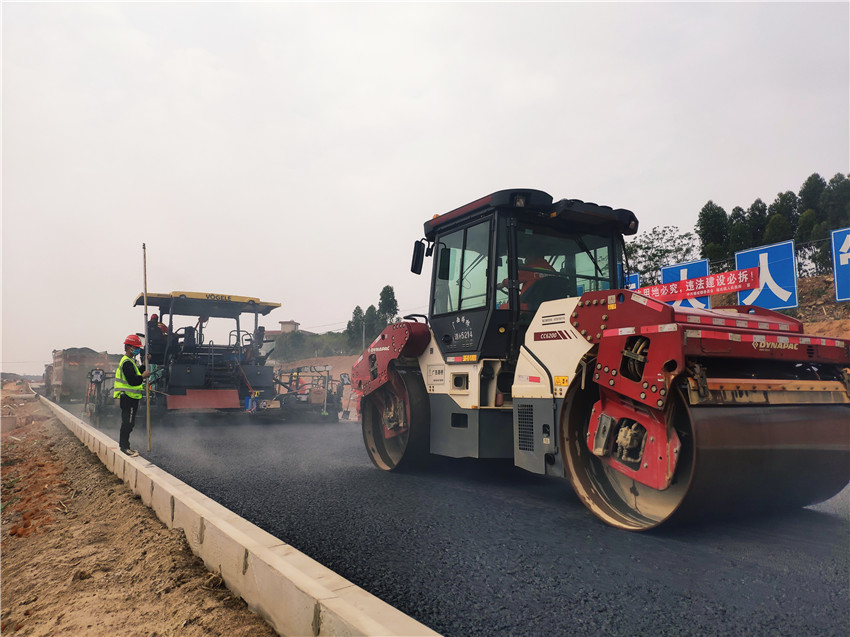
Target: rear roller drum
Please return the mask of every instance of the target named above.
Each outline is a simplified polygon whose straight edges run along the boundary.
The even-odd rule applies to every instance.
[[[418,371],[412,372],[392,368],[389,372],[389,381],[372,393],[363,397],[361,410],[363,436],[366,448],[372,462],[380,469],[389,471],[407,468],[419,464],[428,456],[430,443],[429,436],[430,410],[424,383]]]

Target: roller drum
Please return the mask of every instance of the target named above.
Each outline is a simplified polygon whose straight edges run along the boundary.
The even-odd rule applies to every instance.
[[[591,409],[598,395],[594,387],[583,390],[572,388],[560,427],[567,474],[580,498],[601,519],[618,528],[640,531],[656,527],[662,523],[695,521],[810,505],[828,499],[842,490],[850,479],[850,404],[762,405],[690,405],[681,390],[673,390],[667,416],[683,445],[673,481],[667,489],[657,490],[635,481],[604,463],[589,450],[586,442]]]
[[[807,506],[830,498],[842,490],[850,479],[850,405],[835,405],[710,406],[689,408],[689,416],[695,436],[696,450],[690,487],[676,514],[676,518],[697,519],[713,514],[745,514],[750,512]]]

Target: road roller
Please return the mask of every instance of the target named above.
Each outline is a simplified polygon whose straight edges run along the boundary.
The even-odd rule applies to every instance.
[[[623,236],[637,233],[638,221],[633,212],[573,199],[558,200],[539,190],[517,189],[496,192],[424,223],[424,239],[415,242],[411,270],[420,275],[426,258],[433,259],[429,311],[390,325],[367,347],[352,369],[352,387],[361,397],[361,424],[366,451],[376,467],[390,472],[424,464],[431,454],[456,458],[512,458],[516,467],[535,473],[567,478],[583,503],[601,520],[620,529],[642,531],[667,523],[810,505],[835,496],[850,480],[850,355],[847,340],[806,335],[800,321],[756,305],[707,309],[667,303],[624,287],[628,270]]]

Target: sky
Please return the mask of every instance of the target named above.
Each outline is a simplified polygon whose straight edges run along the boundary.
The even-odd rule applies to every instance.
[[[850,5],[846,3],[19,3],[2,3],[2,371],[41,374],[54,349],[83,346],[119,354],[125,335],[143,330],[144,311],[131,305],[144,286],[144,242],[148,292],[183,290],[242,295],[283,304],[260,322],[271,330],[287,319],[314,333],[344,329],[355,306],[377,305],[382,287],[392,284],[402,314],[427,311],[428,276],[409,273],[412,244],[423,236],[424,221],[497,190],[524,187],[635,211],[643,230],[667,224],[689,232],[709,199],[728,210],[799,188],[810,174],[850,173]]]

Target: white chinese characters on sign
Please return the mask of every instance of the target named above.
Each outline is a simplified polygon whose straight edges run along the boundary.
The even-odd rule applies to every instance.
[[[833,260],[833,268],[835,292],[835,297],[836,301],[850,301],[850,228],[843,228],[832,231],[831,237]]]
[[[758,267],[760,283],[755,290],[746,294],[738,292],[738,301],[739,305],[754,305],[775,310],[797,307],[797,274],[794,242],[792,240],[738,252],[735,255],[736,268],[740,269]]]
[[[743,305],[752,305],[766,287],[782,301],[787,301],[793,292],[781,288],[775,281],[770,272],[767,253],[761,253],[759,256],[760,285],[743,299]]]

